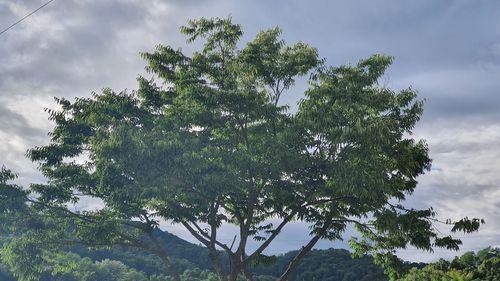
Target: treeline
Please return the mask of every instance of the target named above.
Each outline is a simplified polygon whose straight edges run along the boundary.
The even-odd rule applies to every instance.
[[[66,252],[53,255],[40,281],[160,281],[170,281],[163,264],[156,256],[128,247],[115,247],[111,249],[97,250],[90,250],[84,247],[72,247]],[[381,270],[377,267],[369,256],[357,259],[353,259],[347,250],[327,249],[329,250],[313,250],[307,255],[290,280],[358,281],[362,280],[379,281],[388,280]],[[181,274],[181,279],[185,281],[218,280],[217,276],[212,272],[212,268],[208,260],[208,251],[203,247],[192,244],[166,232],[157,231],[155,234],[161,245],[170,251],[173,261]],[[284,269],[295,255],[295,251],[283,255],[268,257],[266,262],[256,264],[250,269],[255,275],[255,281],[274,281]],[[18,281],[10,273],[10,269],[4,264],[0,264],[0,281]],[[221,252],[221,256],[223,260],[227,258]]]
[[[52,255],[49,261],[40,281],[172,281],[171,277],[167,275],[164,266],[156,256],[127,247],[119,247],[103,250],[90,250],[84,247],[71,247],[65,252]],[[292,281],[385,281],[389,279],[368,255],[355,260],[347,250],[336,249],[314,250],[309,253],[291,277]],[[487,248],[476,253],[468,252],[450,261],[442,260],[428,265],[420,263],[406,264],[409,270],[407,275],[398,281],[493,281],[500,280],[500,249],[494,248]],[[182,281],[218,281],[217,275],[213,272],[208,260],[208,253],[206,248],[192,244],[166,232],[157,231],[155,235],[164,247],[172,253],[173,261],[179,269]],[[293,251],[282,255],[262,258],[259,263],[253,265],[251,269],[255,276],[255,281],[274,281],[284,269],[297,252]],[[17,281],[5,264],[0,263],[0,281]],[[221,259],[227,258],[221,253]]]
[[[87,257],[82,257],[74,253],[67,252],[55,255],[51,261],[51,265],[42,275],[40,281],[173,281],[170,276],[163,274],[153,274],[148,276],[145,272],[130,267],[119,261],[106,259],[101,261],[94,261]],[[186,269],[181,276],[183,281],[218,281],[216,275],[209,271],[196,268]],[[3,264],[0,268],[0,280],[5,281],[18,281],[9,271]]]
[[[126,254],[124,261],[106,259],[102,260],[93,260],[88,257],[83,257],[75,253],[67,252],[58,254],[53,256],[47,269],[42,275],[41,281],[172,281],[170,276],[160,273],[163,269],[155,257],[145,255],[142,259],[132,260]],[[315,250],[310,253],[291,280],[316,280],[347,281],[354,280],[387,280],[384,274],[373,264],[369,258],[351,259],[347,250]],[[275,281],[280,268],[292,257],[293,253],[289,253],[283,256],[279,256],[273,266],[253,268],[256,275],[255,281]],[[211,270],[194,267],[184,269],[180,278],[184,281],[218,281],[217,277]],[[9,273],[9,269],[4,265],[0,265],[0,281],[18,281]],[[136,265],[137,267],[128,266],[125,262]]]
[[[329,249],[327,250],[313,250],[309,253],[306,256],[293,274],[291,280],[310,281],[314,280],[321,281],[345,281],[349,280],[364,281],[376,281],[389,280],[379,267],[374,264],[371,257],[367,256],[360,258],[352,258],[350,253],[346,250],[340,249]],[[257,275],[277,276],[283,271],[290,261],[297,253],[295,250],[278,257],[272,266],[261,266],[253,268],[253,272]]]
[[[473,252],[467,252],[460,257],[456,257],[450,262],[443,259],[419,269],[415,268],[411,269],[406,276],[398,281],[496,281],[500,280],[500,249],[490,247],[477,252],[477,254]]]

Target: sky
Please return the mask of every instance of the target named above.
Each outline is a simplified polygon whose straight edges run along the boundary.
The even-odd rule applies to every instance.
[[[407,202],[408,206],[422,208],[433,206],[439,218],[458,219],[465,216],[484,218],[486,222],[477,233],[469,235],[457,234],[464,242],[461,252],[500,245],[500,1],[472,1],[399,1],[328,1],[277,0],[273,1],[175,0],[56,0],[0,36],[0,163],[18,173],[20,184],[43,182],[43,178],[25,155],[27,149],[49,143],[47,133],[53,128],[43,109],[56,107],[52,97],[85,97],[108,86],[116,91],[137,89],[136,77],[140,74],[146,75],[140,53],[153,50],[157,44],[170,45],[191,53],[197,45],[187,45],[178,28],[189,20],[204,17],[231,17],[244,28],[243,42],[251,40],[259,30],[280,26],[283,30],[283,38],[289,43],[303,41],[317,48],[327,65],[353,64],[375,52],[394,56],[395,62],[383,78],[383,84],[396,90],[411,87],[419,92],[419,99],[425,99],[424,114],[413,135],[416,139],[425,139],[429,145],[433,166],[430,172],[420,178],[416,191]],[[0,0],[0,30],[5,28],[43,4],[47,0]],[[307,241],[308,228],[303,224],[296,223],[285,229],[268,253],[280,253],[298,248]],[[440,250],[430,253],[409,249],[399,254],[406,260],[431,261],[441,257],[449,258],[461,253]],[[293,105],[301,98],[306,83],[300,82],[283,98]],[[177,226],[163,222],[162,228],[190,241],[195,241]],[[317,248],[346,247],[346,242],[321,241]],[[222,236],[232,240],[232,227],[224,227]]]

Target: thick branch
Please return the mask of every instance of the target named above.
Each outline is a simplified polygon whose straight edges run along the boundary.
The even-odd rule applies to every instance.
[[[201,235],[186,222],[181,222],[181,223],[191,234],[192,235],[197,239],[203,244],[208,247],[210,244],[210,242]]]
[[[273,230],[271,235],[267,238],[265,242],[260,245],[258,249],[257,249],[249,256],[243,261],[245,265],[246,264],[252,260],[254,258],[262,253],[270,244],[279,234],[284,226],[293,218],[294,214],[290,214],[279,224],[277,228]]]
[[[299,253],[295,256],[289,264],[288,267],[284,273],[279,277],[278,281],[288,281],[290,276],[292,272],[297,266],[305,255],[310,251],[319,240],[322,237],[319,233],[312,238],[306,246],[302,247],[302,248]]]
[[[178,273],[170,259],[165,253],[159,242],[153,233],[149,232],[147,234],[148,236],[155,246],[156,247],[149,250],[151,251],[157,255],[162,261],[167,268],[167,269],[172,276],[175,281],[181,281],[180,277]]]
[[[203,230],[199,225],[194,222],[192,222],[192,223],[199,232],[203,236],[207,239],[207,241],[211,240],[211,236]],[[229,254],[230,253],[231,253],[230,247],[229,247],[221,242],[215,239],[214,242],[216,245],[220,247]]]
[[[288,281],[289,278],[293,270],[295,269],[302,259],[314,246],[321,238],[326,232],[329,227],[331,226],[332,222],[327,219],[325,223],[321,229],[319,229],[315,236],[308,242],[292,260],[289,264],[289,265],[285,272],[281,275],[277,281]]]
[[[216,249],[214,244],[216,244],[224,248],[224,250],[229,251],[228,254],[231,253],[230,249],[224,244],[221,243],[212,238],[195,223],[193,224],[197,230],[196,230],[190,225],[186,222],[182,222],[182,225],[197,239],[206,246],[209,252],[209,257],[221,281],[226,281],[227,279],[226,275]],[[206,240],[203,236],[207,236]]]
[[[254,208],[256,197],[256,191],[252,190],[247,207],[246,220],[242,225],[240,222],[240,242],[238,247],[237,252],[242,253],[244,252],[248,238],[251,225],[252,225],[254,214]]]

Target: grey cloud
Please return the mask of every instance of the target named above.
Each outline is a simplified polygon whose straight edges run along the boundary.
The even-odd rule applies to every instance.
[[[34,127],[21,115],[4,106],[6,105],[0,103],[0,166],[5,166],[19,175],[18,183],[25,186],[31,183],[36,183],[41,181],[40,173],[36,170],[36,166],[27,159],[24,155],[28,149],[45,142],[47,135],[45,131],[39,128]]]
[[[26,119],[21,115],[4,106],[3,104],[0,104],[0,131],[15,135],[20,135],[27,138],[32,139],[39,140],[40,136],[47,133],[39,129],[32,127]]]
[[[106,56],[116,59],[119,54],[114,53],[118,46],[112,46],[123,42],[116,42],[116,38],[120,33],[141,23],[147,15],[147,9],[140,2],[122,1],[61,1],[61,3],[54,2],[52,7],[47,7],[44,11],[51,20],[47,20],[47,30],[19,39],[13,35],[5,39],[6,43],[0,46],[4,53],[11,52],[10,60],[2,63],[4,81],[12,83],[32,83],[33,87],[38,87],[42,82],[46,88],[48,84],[55,89],[65,90],[65,95],[71,94],[71,87],[83,88],[85,84],[92,86],[91,80],[97,80],[103,75],[102,70],[98,72],[95,70],[103,67],[100,63]],[[21,32],[23,30],[13,30],[13,34]],[[71,15],[77,12],[77,16]],[[104,60],[112,62],[108,58]]]
[[[408,201],[408,205],[423,208],[436,204],[438,213],[449,216],[461,213],[478,213],[493,221],[500,221],[497,197],[499,177],[496,170],[499,165],[500,147],[500,110],[500,46],[500,3],[493,1],[337,1],[230,1],[218,0],[208,1],[114,0],[106,1],[56,1],[0,37],[0,161],[20,173],[22,183],[43,180],[33,165],[23,155],[27,148],[48,142],[46,131],[50,129],[46,116],[33,108],[53,105],[51,96],[86,96],[92,91],[108,86],[118,91],[125,88],[134,89],[136,75],[143,72],[144,63],[139,56],[140,52],[152,50],[156,44],[170,44],[190,52],[197,46],[186,46],[184,38],[178,34],[178,27],[191,18],[232,15],[235,22],[241,23],[245,31],[244,40],[251,39],[257,31],[278,25],[284,29],[283,37],[290,43],[303,41],[316,47],[330,65],[353,63],[374,53],[393,55],[397,59],[384,78],[390,88],[400,89],[411,86],[420,92],[420,97],[426,99],[424,118],[417,127],[415,137],[428,139],[435,168],[421,179],[416,192]],[[24,14],[42,4],[42,0],[16,1],[0,0],[0,27],[7,26]],[[303,225],[290,226],[273,251],[277,252],[301,246],[299,241],[307,239],[307,227]],[[466,240],[464,247],[468,249],[499,243],[498,235]],[[302,96],[306,83],[302,78],[295,90],[289,92],[286,101],[294,102]],[[489,223],[484,235],[499,234],[500,226]],[[182,229],[165,223],[166,229],[182,235]],[[410,251],[407,256],[425,259],[423,254]],[[332,243],[322,242],[319,247],[330,247]],[[92,206],[93,202],[84,201],[85,205]]]
[[[285,5],[281,1],[259,5],[246,4],[234,14],[235,18],[242,21],[251,35],[257,30],[276,25],[282,26],[284,30],[284,37],[291,41],[302,40],[318,47],[321,55],[327,57],[327,63],[335,65],[349,63],[354,64],[360,59],[376,53],[392,54],[396,59],[394,64],[387,73],[388,84],[403,88],[410,86],[420,91],[420,96],[427,99],[424,118],[429,119],[444,118],[450,114],[455,118],[468,118],[472,115],[482,115],[491,120],[497,115],[500,98],[498,94],[500,70],[495,45],[498,41],[500,18],[497,14],[500,4],[495,2],[445,1],[420,1],[416,2],[390,1],[365,2],[337,1],[323,2],[312,5],[306,2],[292,1]]]
[[[433,69],[423,72],[418,72],[406,77],[400,77],[391,82],[398,88],[410,86],[419,91],[420,97],[426,100],[425,107],[424,118],[430,122],[434,122],[438,119],[446,119],[458,122],[466,118],[483,123],[488,123],[495,122],[500,117],[498,109],[500,105],[500,83],[498,77],[500,77],[500,65],[486,64],[479,62],[475,64],[459,66],[444,66],[440,69]]]
[[[496,142],[492,143],[485,142],[479,139],[474,141],[470,141],[465,143],[456,143],[451,141],[451,138],[448,142],[435,144],[431,148],[431,152],[433,155],[442,154],[446,154],[463,151],[467,151],[469,153],[475,153],[489,151],[493,149],[500,149],[500,143]]]

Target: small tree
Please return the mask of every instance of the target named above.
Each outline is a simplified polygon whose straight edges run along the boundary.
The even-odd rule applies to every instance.
[[[461,242],[450,237],[439,237],[433,226],[435,214],[430,210],[405,209],[400,203],[416,188],[416,178],[431,166],[426,144],[409,137],[422,112],[422,101],[416,101],[416,92],[411,89],[396,92],[379,85],[378,81],[392,61],[390,57],[375,55],[352,66],[325,68],[315,49],[302,42],[289,46],[279,38],[281,30],[276,28],[261,32],[241,49],[237,46],[243,31],[229,19],[199,19],[180,29],[191,42],[202,39],[202,50],[189,56],[168,46],[158,46],[154,52],[143,54],[148,70],[160,83],[140,77],[138,91],[116,93],[108,89],[89,98],[79,98],[72,102],[65,99],[56,99],[62,109],[48,111],[55,124],[50,144],[30,150],[28,154],[48,179],[47,184],[33,185],[26,192],[2,181],[2,213],[15,212],[33,221],[15,229],[18,236],[5,246],[6,260],[13,264],[22,249],[38,257],[38,262],[43,263],[43,251],[56,249],[60,244],[79,243],[95,247],[123,244],[141,248],[159,256],[174,280],[180,280],[168,252],[152,234],[161,221],[170,221],[181,225],[207,248],[219,280],[236,280],[241,273],[248,280],[254,280],[248,267],[270,259],[262,254],[289,222],[296,220],[306,222],[311,228],[310,241],[304,245],[278,280],[288,280],[291,272],[320,239],[341,239],[347,225],[356,225],[366,239],[351,242],[358,252],[372,252],[379,261],[394,266],[393,250],[411,245],[429,251],[435,246],[456,249]],[[279,100],[294,84],[296,78],[311,73],[310,86],[295,113]],[[75,212],[69,203],[77,203],[83,196],[102,200],[102,209]],[[231,243],[219,240],[218,232],[223,223],[235,224],[240,231]],[[464,219],[455,224],[454,230],[474,231],[479,227],[479,220]],[[9,189],[24,199],[23,204],[9,205]],[[20,262],[20,276],[30,276],[34,268]],[[246,252],[249,239],[260,241],[260,246],[254,252]],[[229,258],[229,265],[223,265],[220,250]],[[271,218],[281,220],[276,224],[268,223]]]

